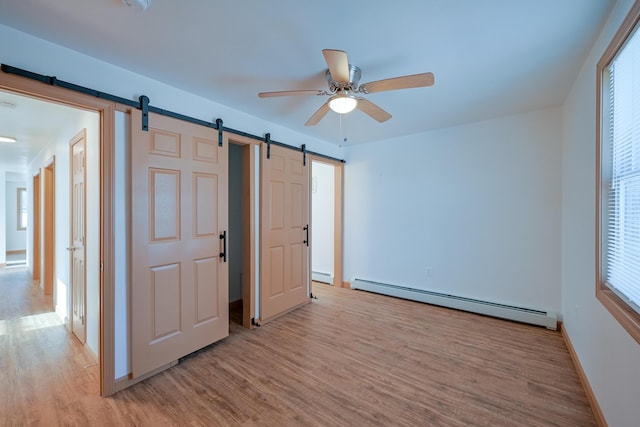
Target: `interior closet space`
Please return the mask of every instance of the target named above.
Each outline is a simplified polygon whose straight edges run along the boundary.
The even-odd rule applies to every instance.
[[[243,146],[231,143],[229,147],[229,229],[228,240],[229,262],[229,321],[242,325],[243,299],[243,268],[245,263],[243,246],[244,238],[244,226],[243,222],[245,206],[243,186],[244,165],[242,152]]]
[[[258,276],[259,267],[256,261],[259,257],[258,239],[257,232],[259,228],[259,196],[258,192],[259,184],[259,170],[260,142],[248,137],[225,133],[223,143],[229,147],[228,166],[228,207],[229,227],[227,236],[229,271],[228,293],[229,297],[229,321],[249,329],[255,327],[259,312],[258,296],[260,283]]]

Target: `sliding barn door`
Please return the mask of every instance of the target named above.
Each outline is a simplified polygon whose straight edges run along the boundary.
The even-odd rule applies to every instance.
[[[303,156],[301,152],[277,146],[270,146],[270,159],[267,159],[266,150],[262,150],[261,175],[261,256],[260,321],[267,321],[310,301],[309,296],[308,246],[309,172],[309,162],[303,165]]]
[[[178,359],[183,356],[228,336],[228,264],[224,253],[228,224],[228,145],[219,148],[215,130],[175,119],[149,113],[149,132],[141,131],[141,115],[139,111],[132,111],[132,250],[131,317],[132,375],[137,377]]]

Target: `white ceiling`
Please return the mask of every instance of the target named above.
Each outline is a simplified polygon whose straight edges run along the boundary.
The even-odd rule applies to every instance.
[[[4,169],[15,172],[25,172],[28,164],[52,138],[56,137],[69,122],[77,122],[84,111],[62,105],[43,101],[9,92],[0,91],[0,136],[14,137],[18,141],[14,143],[0,143],[0,166]]]
[[[146,11],[125,6],[122,0],[1,0],[0,23],[34,35],[203,96],[236,109],[323,140],[340,144],[345,133],[351,144],[399,136],[561,104],[574,79],[614,0],[468,0],[356,1],[244,0],[154,0]],[[362,68],[362,82],[430,71],[436,75],[434,87],[372,94],[366,97],[394,115],[392,119],[381,125],[357,110],[342,119],[332,111],[315,128],[303,125],[325,100],[322,96],[258,99],[258,91],[327,88],[324,72],[326,67],[321,51],[324,47],[348,51],[350,63]]]

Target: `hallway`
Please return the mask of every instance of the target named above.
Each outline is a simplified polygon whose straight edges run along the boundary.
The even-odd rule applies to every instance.
[[[2,423],[9,425],[22,425],[41,422],[51,419],[44,408],[51,407],[64,407],[76,400],[88,395],[98,395],[99,373],[97,363],[90,354],[84,352],[79,342],[73,338],[53,309],[53,296],[44,296],[42,290],[32,283],[30,274],[26,267],[0,268],[0,385],[0,411],[3,415]],[[46,401],[52,405],[41,405]]]

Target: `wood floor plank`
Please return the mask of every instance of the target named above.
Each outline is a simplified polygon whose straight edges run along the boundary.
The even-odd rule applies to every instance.
[[[56,324],[50,301],[31,283],[25,269],[0,269],[0,424],[10,426],[34,425],[163,426],[472,426],[595,426],[596,424],[560,333],[536,327],[369,293],[315,284],[313,291],[318,300],[252,331],[231,322],[231,336],[182,359],[180,364],[109,398],[98,397],[98,368],[60,322]]]

